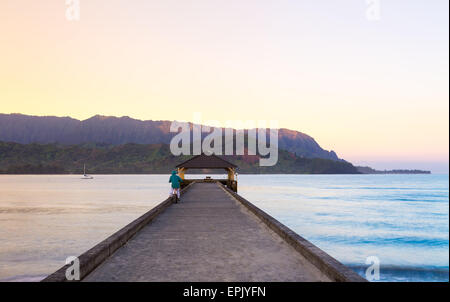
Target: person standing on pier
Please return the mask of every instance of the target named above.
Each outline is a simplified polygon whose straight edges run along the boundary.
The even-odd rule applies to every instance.
[[[172,171],[172,174],[169,179],[169,183],[173,184],[170,186],[172,187],[171,191],[171,195],[177,194],[177,200],[180,200],[180,183],[183,182],[182,178],[181,178],[178,176],[176,171]]]

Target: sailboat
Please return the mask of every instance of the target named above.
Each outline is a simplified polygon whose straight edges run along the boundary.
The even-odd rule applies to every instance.
[[[89,175],[86,174],[86,166],[84,163],[84,170],[82,179],[93,179],[93,177]]]

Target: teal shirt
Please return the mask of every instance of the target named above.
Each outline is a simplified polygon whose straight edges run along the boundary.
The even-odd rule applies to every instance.
[[[172,183],[172,188],[180,188],[180,184],[183,180],[177,175],[174,173],[170,176],[169,181],[169,183]]]

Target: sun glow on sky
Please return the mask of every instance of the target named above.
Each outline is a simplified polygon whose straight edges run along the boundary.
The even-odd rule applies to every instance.
[[[0,5],[0,112],[65,116],[84,119],[96,114],[133,117],[140,119],[192,121],[194,112],[201,112],[204,120],[278,120],[280,127],[301,131],[314,137],[323,148],[335,150],[339,156],[353,162],[448,162],[449,128],[449,77],[448,0],[381,0],[381,19],[377,21],[366,20],[366,0],[339,1],[331,0],[312,1],[220,0],[158,1],[80,0],[80,21],[67,21],[65,0],[1,0]]]

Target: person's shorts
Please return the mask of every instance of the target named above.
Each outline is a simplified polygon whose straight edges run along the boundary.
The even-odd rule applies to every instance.
[[[177,193],[177,191],[181,188],[170,188],[169,194],[172,195]]]

